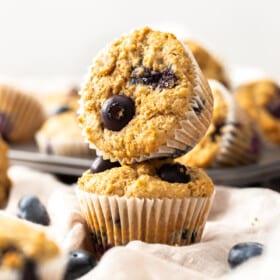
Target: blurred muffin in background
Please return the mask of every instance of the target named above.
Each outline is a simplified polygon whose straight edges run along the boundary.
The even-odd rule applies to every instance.
[[[0,279],[49,279],[58,280],[63,278],[66,260],[66,256],[61,253],[58,246],[46,236],[44,232],[37,227],[33,226],[29,223],[2,213],[0,213]]]
[[[214,97],[214,109],[212,122],[205,136],[198,145],[193,148],[190,152],[178,159],[178,161],[187,165],[201,167],[226,167],[244,165],[254,163],[258,160],[260,152],[260,140],[252,122],[250,119],[234,100],[233,96],[223,85],[218,82],[213,80],[208,80]]]
[[[240,105],[250,116],[256,123],[259,129],[262,136],[267,140],[272,143],[280,145],[280,89],[279,84],[272,80],[266,79],[260,79],[242,85],[237,88],[235,92],[235,97],[237,101]]]
[[[195,41],[191,40],[184,40],[183,42],[187,45],[192,52],[197,62],[203,73],[207,79],[213,79],[218,81],[222,83],[225,87],[229,88],[230,87],[230,83],[224,66],[217,58],[204,47]]]
[[[96,155],[94,151],[89,149],[89,145],[84,142],[82,135],[82,131],[78,125],[77,120],[77,115],[75,111],[68,109],[68,111],[60,110],[62,111],[51,117],[45,122],[41,128],[36,134],[36,142],[38,146],[40,152],[48,154],[57,155],[79,157],[84,157]]]
[[[1,137],[0,138],[0,185],[0,208],[2,208],[6,206],[7,200],[9,196],[11,186],[11,182],[9,178],[8,179],[7,171],[9,167],[8,152],[8,147]]]
[[[69,109],[77,110],[78,108],[78,101],[79,99],[78,94],[79,88],[77,87],[73,87],[69,89],[61,92],[42,94],[41,98],[41,102],[44,108],[47,115],[51,116],[60,112],[66,111]]]
[[[33,96],[26,93],[20,90],[8,85],[0,85],[0,133],[4,140],[8,142],[23,142],[28,141],[33,139],[36,131],[40,128],[45,119],[45,114],[43,109],[40,103]]]

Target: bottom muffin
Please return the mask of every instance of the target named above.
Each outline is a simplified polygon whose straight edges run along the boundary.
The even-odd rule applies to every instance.
[[[212,181],[202,169],[184,166],[169,159],[165,160],[155,160],[130,166],[123,166],[96,158],[90,170],[86,171],[78,181],[77,194],[80,202],[81,210],[92,233],[93,243],[96,253],[101,254],[111,246],[127,244],[130,240],[140,240],[150,243],[162,243],[172,245],[185,245],[198,242],[201,238],[206,219],[210,209],[214,188]]]

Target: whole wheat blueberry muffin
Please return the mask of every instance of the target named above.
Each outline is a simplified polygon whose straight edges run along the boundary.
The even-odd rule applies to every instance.
[[[193,40],[185,40],[184,43],[189,47],[193,54],[201,70],[207,79],[213,79],[218,81],[228,88],[230,87],[229,79],[228,78],[225,67],[224,66],[213,54],[204,47],[195,41]]]
[[[8,147],[1,137],[0,138],[0,208],[2,208],[5,206],[9,196],[11,186],[11,182],[7,174],[7,173],[9,166],[8,151]]]
[[[0,133],[4,139],[8,142],[21,142],[28,141],[33,139],[36,131],[40,128],[45,119],[45,114],[43,109],[41,105],[37,99],[33,96],[20,90],[15,88],[8,85],[0,85]]]
[[[242,85],[236,89],[235,96],[237,100],[240,105],[250,116],[254,120],[258,127],[263,137],[268,141],[280,145],[280,89],[279,84],[272,80],[266,79],[260,79]]]
[[[0,218],[0,279],[19,280],[17,279],[28,280],[30,279],[35,280],[40,279],[45,280],[50,279],[59,280],[63,278],[65,263],[63,255],[61,254],[57,245],[45,235],[45,233],[28,223],[1,213]]]
[[[77,119],[77,115],[75,111],[71,110],[65,112],[59,113],[53,116],[48,118],[44,123],[40,129],[36,134],[35,139],[40,152],[53,155],[69,156],[76,157],[85,157],[94,156],[94,151],[89,149],[88,144],[84,142],[82,135],[82,131],[78,124]]]
[[[244,165],[255,163],[259,159],[261,148],[260,138],[253,123],[240,106],[238,105],[233,96],[224,86],[217,81],[209,80],[209,82],[214,98],[214,106],[212,122],[206,134],[198,144],[188,153],[178,159],[178,161],[188,165],[200,167],[224,167]]]
[[[77,194],[80,202],[81,210],[87,222],[92,233],[93,243],[96,251],[101,254],[112,246],[125,244],[132,240],[140,240],[151,243],[163,243],[173,245],[187,245],[200,240],[212,200],[214,188],[212,181],[203,170],[195,167],[189,167],[175,162],[171,159],[156,159],[130,165],[121,166],[117,163],[113,163],[100,157],[95,159],[90,170],[86,171],[78,181]]]
[[[102,154],[104,158],[129,164],[152,158],[171,156],[176,158],[189,150],[199,141],[206,131],[211,121],[213,100],[211,92],[207,83],[191,53],[173,34],[156,31],[146,27],[119,38],[98,54],[94,60],[85,83],[80,92],[81,97],[80,102],[79,121],[83,129],[83,134],[90,145]]]

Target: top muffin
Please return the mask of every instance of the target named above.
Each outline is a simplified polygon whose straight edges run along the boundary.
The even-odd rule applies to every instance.
[[[190,149],[199,141],[206,131],[210,123],[212,112],[213,99],[207,82],[202,75],[191,53],[176,38],[173,34],[154,31],[146,27],[117,39],[95,58],[86,82],[81,91],[80,110],[79,121],[83,129],[83,133],[89,143],[101,153],[105,159],[129,164],[156,157],[173,156],[177,157]]]

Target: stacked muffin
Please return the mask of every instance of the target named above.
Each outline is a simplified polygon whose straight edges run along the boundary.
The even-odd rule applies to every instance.
[[[96,149],[100,157],[95,160],[90,170],[86,171],[78,182],[77,192],[83,214],[92,233],[93,244],[97,253],[102,253],[111,246],[125,244],[131,240],[140,240],[148,242],[184,245],[199,241],[206,221],[214,191],[213,183],[203,170],[178,163],[173,160],[192,149],[204,135],[211,121],[213,102],[211,91],[190,51],[172,34],[155,31],[144,27],[120,38],[110,45],[95,58],[86,82],[80,92],[81,97],[80,102],[79,121],[83,130],[83,135],[92,148]]]

